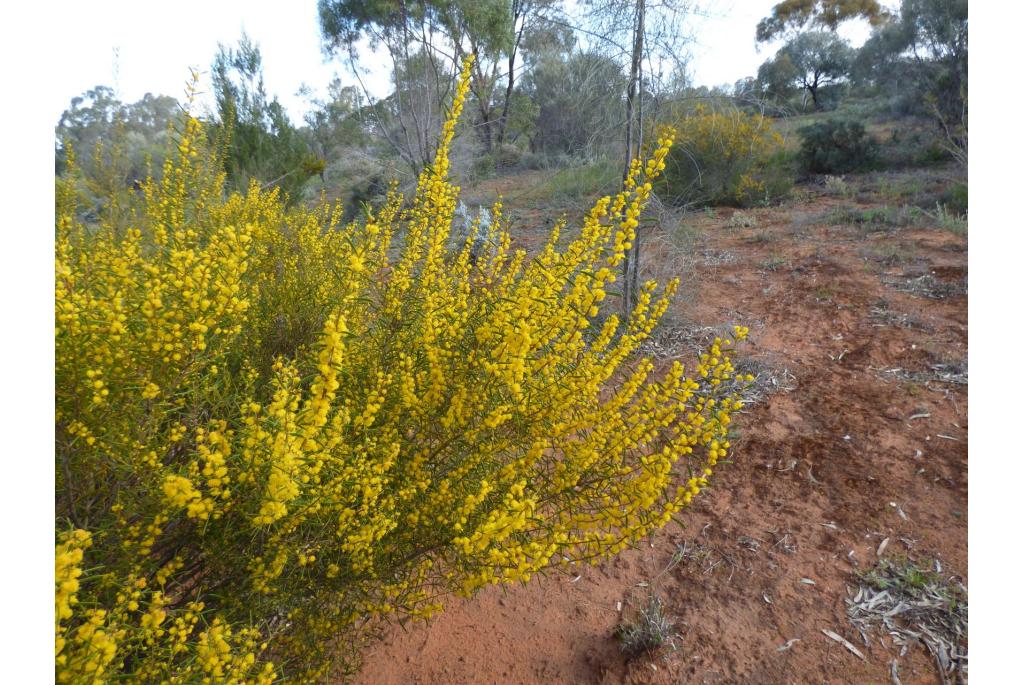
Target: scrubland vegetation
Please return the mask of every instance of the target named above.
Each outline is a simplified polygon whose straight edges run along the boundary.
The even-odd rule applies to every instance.
[[[961,0],[906,0],[889,9],[872,2],[784,0],[757,27],[757,41],[782,43],[754,75],[725,88],[694,87],[686,78],[688,3],[584,2],[575,14],[557,0],[379,3],[319,1],[323,49],[351,67],[296,127],[264,85],[259,45],[245,36],[212,58],[213,111],[201,111],[195,101],[197,73],[183,103],[163,95],[122,104],[102,85],[74,99],[56,129],[55,324],[55,669],[58,682],[341,682],[358,668],[360,649],[388,622],[427,618],[491,585],[519,583],[551,569],[601,563],[683,516],[740,435],[761,430],[738,417],[745,403],[771,393],[736,355],[750,321],[734,320],[669,357],[655,327],[669,312],[700,222],[727,211],[721,227],[769,249],[759,269],[782,276],[791,266],[757,218],[811,195],[827,203],[814,222],[865,233],[934,225],[962,238],[967,232],[967,16]],[[652,593],[615,632],[633,657],[675,647],[676,620]],[[377,99],[364,86],[357,44],[366,38],[392,59],[390,94]],[[872,38],[853,49],[834,30],[852,19],[872,22]],[[713,285],[723,308],[743,293],[738,283]],[[966,633],[966,608],[943,646]],[[735,255],[705,250],[704,260],[732,264]],[[816,302],[831,302],[836,293],[818,284]],[[913,260],[891,247],[886,264]]]

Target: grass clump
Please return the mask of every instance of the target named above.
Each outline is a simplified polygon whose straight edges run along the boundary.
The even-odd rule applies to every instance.
[[[767,271],[776,272],[786,265],[787,261],[785,258],[777,254],[772,254],[770,257],[760,263],[760,268]]]
[[[960,216],[966,216],[968,212],[968,187],[966,183],[955,183],[943,192],[938,203],[942,205],[951,213]]]
[[[559,241],[560,224],[535,260],[513,249],[501,203],[494,204],[485,247],[473,255],[474,237],[449,250],[459,192],[448,180],[448,150],[469,85],[466,65],[435,158],[408,201],[394,191],[362,220],[343,225],[341,207],[286,208],[276,190],[228,194],[201,121],[185,117],[160,181],[151,180],[88,227],[77,220],[74,176],[58,180],[55,237],[55,672],[58,682],[322,682],[336,677],[374,620],[422,618],[440,611],[451,595],[470,595],[486,585],[526,581],[556,563],[581,563],[617,553],[666,523],[701,491],[718,462],[729,453],[730,415],[741,406],[729,353],[747,329],[711,341],[691,379],[677,362],[658,374],[652,361],[632,357],[667,309],[676,284],[645,283],[629,320],[601,312],[672,141],[667,133],[647,161],[636,160],[621,192],[597,201],[575,236]]]
[[[824,184],[827,192],[832,195],[840,196],[848,199],[852,197],[855,193],[848,182],[841,176],[826,175],[824,180]]]
[[[726,223],[726,227],[734,229],[741,228],[750,228],[757,227],[758,223],[757,219],[754,215],[746,213],[737,210]]]
[[[834,209],[828,214],[828,222],[835,225],[851,225],[866,228],[878,227],[883,228],[900,228],[910,226],[920,222],[925,215],[924,211],[917,207],[909,206],[902,206],[897,208],[886,206],[861,209],[847,206]]]
[[[619,641],[622,651],[631,656],[654,652],[666,645],[674,645],[675,633],[675,619],[666,611],[663,600],[652,593],[638,606],[632,608],[632,616],[624,620],[617,626],[615,634]]]
[[[595,197],[613,192],[622,179],[622,163],[600,158],[558,169],[546,176],[542,184],[523,193],[522,198],[537,201],[563,201],[567,199],[577,201],[588,201]]]
[[[938,204],[932,216],[940,227],[959,236],[966,236],[968,229],[968,224],[966,216],[957,214],[950,210],[946,205]]]

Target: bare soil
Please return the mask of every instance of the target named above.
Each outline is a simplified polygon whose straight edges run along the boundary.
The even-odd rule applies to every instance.
[[[645,543],[597,566],[552,573],[525,586],[489,588],[470,600],[455,600],[432,622],[388,630],[385,639],[366,649],[356,684],[432,684],[889,683],[894,659],[902,684],[943,682],[929,655],[918,645],[904,655],[883,635],[860,636],[847,619],[845,601],[859,571],[873,566],[880,543],[888,538],[883,554],[934,564],[967,585],[967,240],[924,221],[910,227],[830,224],[830,208],[879,206],[884,199],[862,192],[854,200],[831,196],[818,186],[799,188],[800,198],[781,207],[743,210],[757,225],[743,227],[731,209],[687,214],[682,229],[652,229],[649,270],[679,275],[687,282],[650,350],[666,363],[675,356],[691,361],[690,344],[709,329],[740,322],[751,327],[750,342],[741,348],[745,363],[757,370],[766,396],[741,414],[731,463],[720,466],[711,485],[689,511]],[[614,635],[617,624],[651,593],[659,595],[676,622],[675,646],[627,659]],[[528,247],[545,235],[536,208],[520,208],[519,240]],[[866,659],[860,658],[821,631],[833,631],[857,646]]]

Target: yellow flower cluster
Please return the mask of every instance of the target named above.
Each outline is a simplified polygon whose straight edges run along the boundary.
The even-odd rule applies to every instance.
[[[782,189],[770,188],[766,182],[771,175],[780,176],[777,169],[771,174],[765,172],[773,155],[783,150],[783,138],[772,126],[769,119],[757,114],[748,114],[736,109],[712,110],[699,104],[693,112],[679,118],[675,125],[678,143],[670,158],[667,172],[658,182],[659,190],[667,196],[688,202],[749,205],[764,200]]]
[[[573,236],[560,224],[536,256],[514,250],[500,201],[494,205],[486,249],[472,255],[473,243],[449,250],[458,189],[448,181],[448,150],[469,84],[466,64],[436,156],[409,202],[396,193],[365,222],[341,226],[339,206],[286,210],[275,193],[252,186],[247,194],[223,197],[215,150],[207,149],[200,122],[186,118],[160,182],[148,180],[140,196],[121,199],[124,211],[87,227],[76,216],[73,188],[58,187],[56,262],[57,528],[56,561],[57,674],[62,683],[103,681],[268,683],[278,679],[321,680],[373,615],[431,616],[451,593],[470,594],[487,584],[527,580],[553,564],[594,562],[631,545],[665,523],[697,494],[730,447],[730,416],[740,406],[729,352],[747,330],[714,342],[688,377],[679,363],[661,372],[634,354],[665,312],[677,284],[644,283],[631,318],[601,313],[674,137],[665,131],[648,159],[633,162],[621,193],[598,200]]]

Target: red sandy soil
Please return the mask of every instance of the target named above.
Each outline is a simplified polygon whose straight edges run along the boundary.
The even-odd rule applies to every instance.
[[[845,600],[858,572],[874,565],[880,541],[889,538],[885,556],[904,556],[929,565],[939,559],[944,573],[967,583],[967,387],[927,378],[934,363],[967,363],[966,239],[927,224],[912,228],[830,225],[825,217],[832,206],[859,204],[810,190],[804,200],[781,207],[745,211],[758,225],[745,228],[728,227],[732,209],[688,216],[701,233],[679,270],[689,285],[663,323],[662,349],[671,348],[687,330],[743,323],[751,327],[751,339],[740,354],[761,364],[783,386],[737,418],[739,434],[730,463],[720,466],[710,487],[692,508],[642,546],[596,566],[553,572],[524,586],[489,588],[470,600],[455,600],[430,623],[390,629],[383,640],[366,650],[356,684],[429,684],[890,683],[890,663],[897,658],[903,684],[942,682],[925,648],[915,645],[903,658],[891,641],[872,636],[868,647],[846,618]],[[650,591],[660,596],[677,621],[675,647],[626,659],[614,634],[617,625]],[[953,291],[933,300],[892,287],[924,274]],[[833,630],[861,648],[865,662],[821,632]],[[675,257],[652,240],[648,258],[672,261]]]

